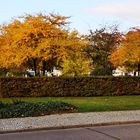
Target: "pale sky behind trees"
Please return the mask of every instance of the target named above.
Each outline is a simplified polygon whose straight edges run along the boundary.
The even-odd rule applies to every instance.
[[[7,23],[9,23],[12,18],[15,17],[21,16],[27,13],[28,14],[35,14],[41,12],[47,14],[52,12],[58,14],[66,16],[70,16],[72,17],[68,20],[71,22],[70,27],[72,29],[76,29],[81,33],[88,33],[89,29],[95,30],[93,29],[99,28],[105,25],[119,24],[120,30],[122,31],[126,31],[131,27],[139,27],[140,25],[140,0],[0,0],[1,4],[0,5],[0,24]]]

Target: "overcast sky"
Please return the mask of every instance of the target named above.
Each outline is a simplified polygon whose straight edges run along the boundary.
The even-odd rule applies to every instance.
[[[77,29],[79,32],[84,33],[88,33],[88,30],[91,29],[95,30],[95,29],[105,25],[119,24],[120,26],[120,30],[122,31],[126,31],[131,27],[139,27],[140,25],[140,0],[0,0],[0,24],[7,22],[8,22],[14,17],[20,16],[25,14],[26,13],[35,14],[41,12],[48,14],[48,13],[52,12],[67,16],[71,16],[72,17],[68,20],[71,22],[70,27],[72,29]]]

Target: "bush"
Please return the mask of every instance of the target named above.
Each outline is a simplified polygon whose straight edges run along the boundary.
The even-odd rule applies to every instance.
[[[93,76],[111,76],[112,74],[112,70],[108,68],[95,68],[91,73],[90,75]]]
[[[9,103],[4,103],[0,102],[0,118],[6,118],[21,117],[38,116],[43,115],[55,113],[72,112],[76,111],[78,108],[76,106],[63,102],[58,101],[54,102],[42,103],[34,103],[22,101],[14,101],[14,102],[7,104]]]

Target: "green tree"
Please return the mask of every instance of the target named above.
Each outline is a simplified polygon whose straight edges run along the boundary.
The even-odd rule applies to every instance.
[[[77,51],[75,52],[76,54],[72,56],[72,55],[67,57],[67,59],[64,59],[64,62],[62,66],[63,68],[63,75],[68,76],[86,76],[90,73],[91,67],[89,59],[86,59],[85,55],[82,54],[82,52],[77,52]]]
[[[91,58],[92,62],[94,68],[112,69],[112,64],[108,58],[108,57],[116,48],[119,44],[121,40],[121,34],[118,30],[117,26],[111,26],[113,27],[109,27],[109,29],[105,28],[100,28],[102,29],[96,30],[94,33],[91,29],[90,32],[90,34],[86,37],[89,42],[89,46],[84,50],[87,54],[88,57]]]
[[[82,35],[81,37],[77,31],[74,31],[69,34],[69,39],[70,41],[67,48],[65,52],[66,52],[66,54],[63,60],[62,69],[63,75],[68,76],[82,76],[87,75],[90,71],[90,63],[89,59],[86,58],[85,52],[83,52],[83,49],[87,46],[87,42],[83,40],[82,39]]]

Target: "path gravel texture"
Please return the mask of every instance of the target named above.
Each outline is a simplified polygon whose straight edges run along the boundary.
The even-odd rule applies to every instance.
[[[33,117],[19,118],[1,119],[0,120],[0,133],[14,131],[30,130],[37,129],[41,129],[45,128],[46,129],[59,128],[63,128],[81,126],[87,126],[109,124],[123,123],[136,122],[140,122],[140,110],[135,110],[137,111],[119,111],[101,112],[83,113],[74,113],[64,114],[50,115],[38,117]]]

